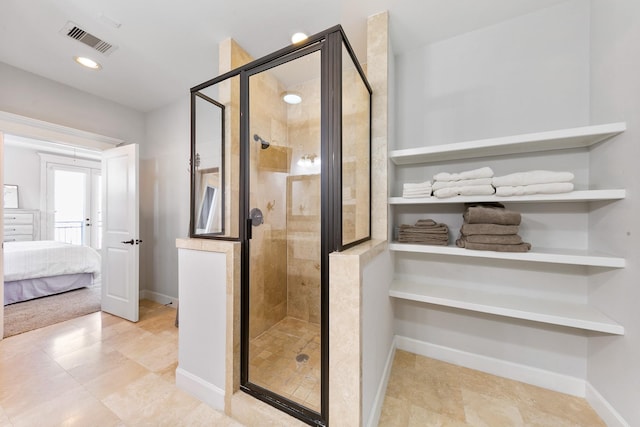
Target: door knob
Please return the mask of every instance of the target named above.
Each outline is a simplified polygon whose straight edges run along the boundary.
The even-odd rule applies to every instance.
[[[121,243],[125,244],[129,244],[134,245],[134,239],[130,239],[132,240],[125,241],[121,241]]]

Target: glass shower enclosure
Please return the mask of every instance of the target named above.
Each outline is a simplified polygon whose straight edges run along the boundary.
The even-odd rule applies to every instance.
[[[328,321],[329,253],[346,249],[370,238],[370,169],[371,90],[341,27],[337,26],[311,37],[301,44],[289,46],[192,89],[191,218],[190,237],[235,240],[242,241],[241,302],[241,389],[246,392],[312,425],[326,425],[328,418]]]

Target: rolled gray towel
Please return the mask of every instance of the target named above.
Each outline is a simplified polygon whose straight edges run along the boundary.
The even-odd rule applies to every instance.
[[[460,231],[462,235],[466,236],[477,235],[510,235],[517,234],[519,230],[519,226],[515,225],[484,224],[463,224]]]
[[[410,233],[400,231],[398,235],[398,240],[406,239],[405,240],[411,239],[414,240],[424,240],[428,239],[448,241],[448,234],[444,233],[440,234],[418,233],[414,233],[408,232]]]
[[[521,236],[515,234],[510,235],[477,235],[463,236],[466,242],[472,243],[493,244],[505,244],[510,245],[519,244],[523,243]]]
[[[474,206],[472,207],[468,207],[463,214],[464,222],[468,224],[489,224],[512,225],[519,225],[521,222],[521,214],[518,212],[496,207],[486,206]]]
[[[465,241],[464,238],[456,239],[456,245],[459,247],[472,250],[488,251],[505,252],[516,252],[520,253],[529,251],[532,244],[524,242],[519,244],[492,244],[474,243]]]
[[[407,239],[399,238],[398,241],[400,243],[412,243],[421,244],[432,245],[447,246],[448,244],[448,240],[428,239]]]
[[[398,227],[399,232],[408,232],[424,234],[448,234],[448,227],[444,226],[434,227],[424,227],[412,226],[404,224]]]

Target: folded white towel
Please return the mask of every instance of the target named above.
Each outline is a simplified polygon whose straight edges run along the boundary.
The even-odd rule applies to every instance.
[[[438,181],[434,182],[432,186],[433,190],[442,189],[440,188],[458,187],[476,185],[492,185],[492,178],[479,178],[477,179],[469,179],[454,181]]]
[[[433,180],[436,181],[456,181],[469,179],[488,178],[493,177],[494,173],[490,167],[485,167],[477,169],[471,170],[458,173],[448,173],[444,172],[434,175]]]
[[[426,193],[418,194],[403,194],[402,198],[430,198],[432,194],[430,192]]]
[[[404,196],[418,196],[431,195],[433,191],[429,190],[411,191],[404,190],[402,194],[404,198]]]
[[[554,183],[571,182],[574,178],[574,174],[570,172],[558,172],[542,170],[536,170],[532,171],[515,173],[499,177],[493,177],[493,184],[495,187],[506,186],[519,186],[537,184]]]
[[[403,189],[407,190],[408,189],[412,189],[431,188],[432,184],[431,181],[426,181],[422,183],[404,183],[403,185]]]
[[[431,195],[432,192],[430,190],[428,191],[406,191],[402,193],[404,198],[405,195],[406,196],[414,196]]]
[[[573,191],[574,186],[573,183],[567,182],[562,182],[560,183],[554,183],[536,184],[521,186],[501,186],[496,188],[496,196],[516,196],[538,194],[554,194],[565,193]]]
[[[495,193],[494,187],[490,185],[470,185],[472,186],[451,187],[439,189],[434,191],[434,196],[441,198],[445,198],[452,197],[460,195],[466,196],[481,195],[491,195]]]

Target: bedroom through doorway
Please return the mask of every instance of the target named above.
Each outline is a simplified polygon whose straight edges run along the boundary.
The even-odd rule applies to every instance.
[[[101,310],[101,238],[102,232],[101,151],[4,134],[3,180],[15,194],[15,198],[7,199],[6,186],[3,210],[4,272],[4,337],[35,329]]]

